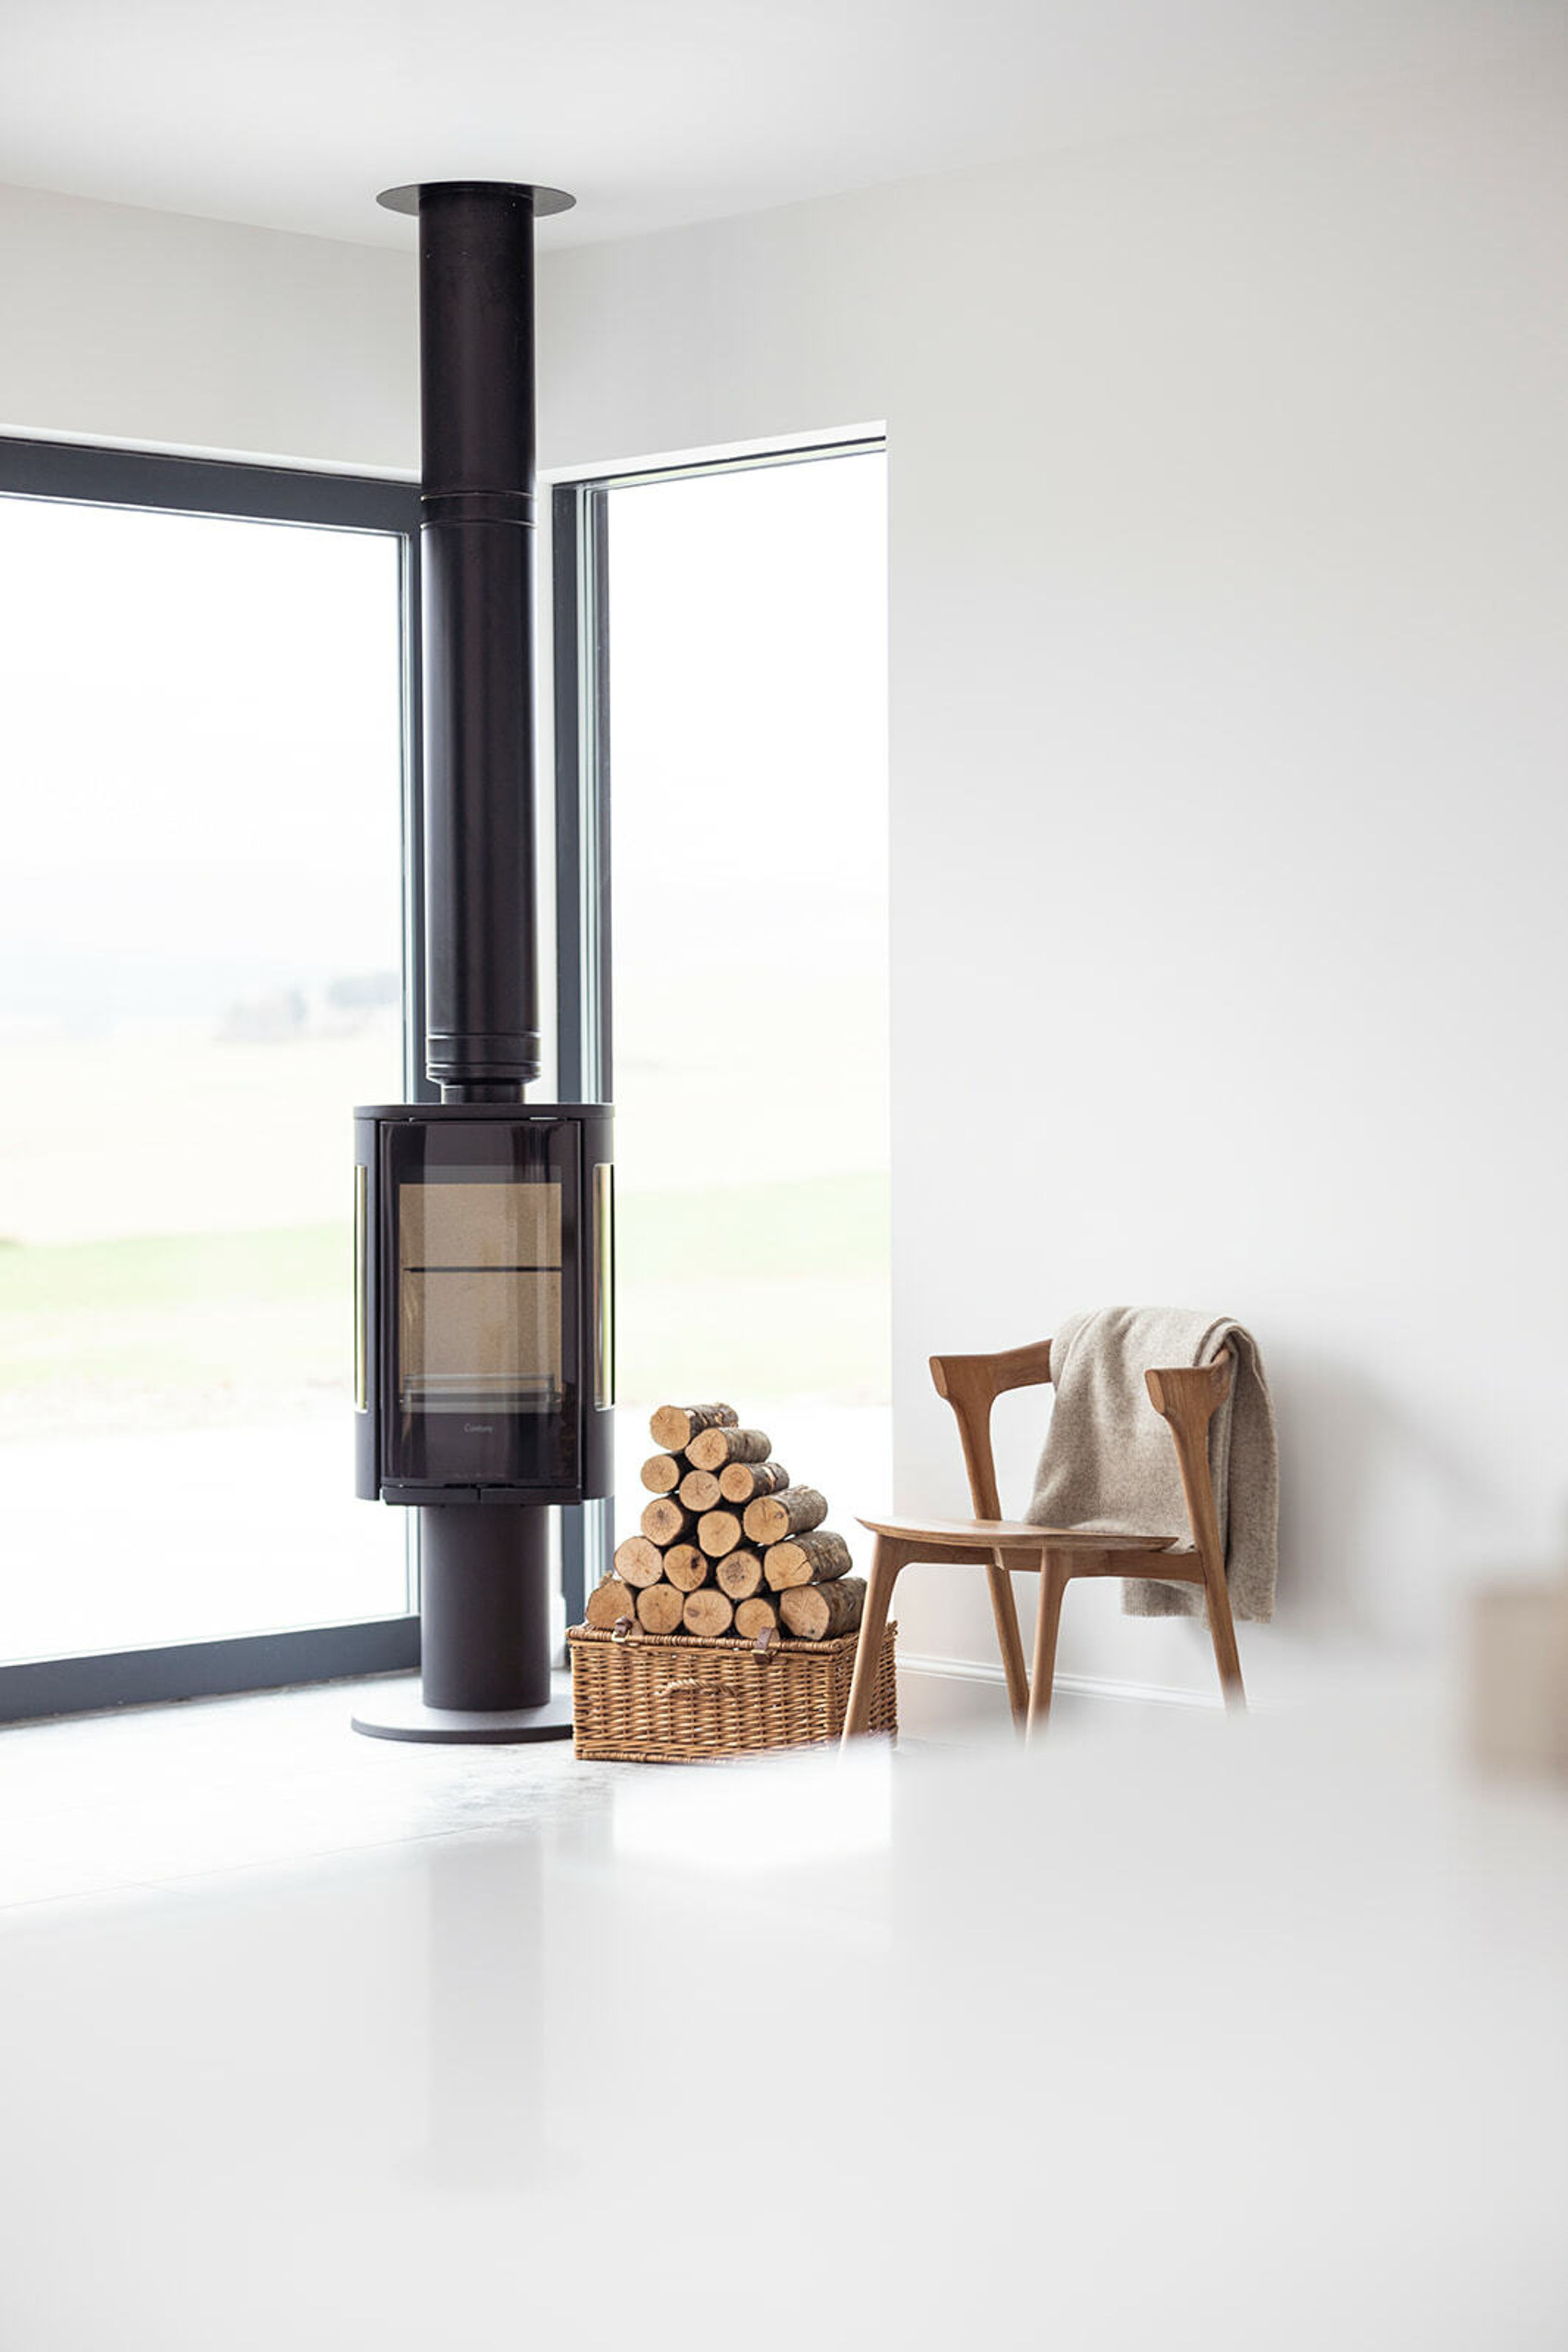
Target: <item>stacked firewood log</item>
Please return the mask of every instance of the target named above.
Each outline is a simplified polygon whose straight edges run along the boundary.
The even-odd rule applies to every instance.
[[[661,1405],[649,1423],[657,1452],[642,1466],[642,1483],[652,1497],[642,1512],[640,1532],[622,1540],[613,1554],[613,1573],[588,1598],[588,1625],[606,1631],[629,1619],[650,1633],[764,1636],[818,1641],[854,1632],[862,1621],[865,1581],[850,1574],[852,1557],[843,1537],[825,1528],[828,1504],[817,1489],[792,1482],[763,1431],[743,1427],[732,1405]]]

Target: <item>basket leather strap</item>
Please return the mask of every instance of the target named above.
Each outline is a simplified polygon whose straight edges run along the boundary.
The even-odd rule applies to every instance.
[[[743,1675],[726,1675],[717,1677],[685,1676],[674,1679],[662,1685],[654,1695],[656,1701],[664,1701],[673,1695],[688,1692],[698,1695],[716,1695],[743,1689],[747,1678]],[[766,1629],[757,1638],[749,1653],[754,1664],[765,1667],[781,1652],[778,1635],[774,1629]]]

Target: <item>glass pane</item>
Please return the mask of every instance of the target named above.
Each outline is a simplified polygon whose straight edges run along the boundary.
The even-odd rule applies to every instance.
[[[400,1402],[404,1409],[464,1412],[492,1402],[511,1410],[559,1412],[561,1385],[560,1185],[460,1181],[434,1185],[406,1183],[400,1188]]]
[[[575,1473],[576,1338],[563,1289],[563,1255],[575,1217],[577,1134],[571,1126],[552,1120],[438,1120],[403,1119],[382,1129],[395,1207],[392,1410],[385,1416],[386,1475],[395,1481],[568,1484]]]
[[[723,1397],[768,1433],[791,1474],[827,1494],[831,1522],[855,1541],[854,1512],[886,1503],[891,1445],[888,1196],[885,459],[868,454],[614,488],[608,493],[614,1061],[618,1166],[619,1533],[634,1531],[650,1408],[663,1399]]]
[[[406,1593],[402,1517],[352,1499],[351,1106],[402,1097],[401,624],[398,541],[389,536],[0,499],[0,1013],[9,1104],[0,1140],[0,1657],[58,1655],[402,1613]]]

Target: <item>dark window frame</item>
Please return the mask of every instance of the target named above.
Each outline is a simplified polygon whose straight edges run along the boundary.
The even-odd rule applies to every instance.
[[[737,457],[639,468],[555,482],[550,494],[556,844],[556,953],[559,1089],[562,1099],[609,1103],[613,1101],[613,1002],[612,980],[612,782],[608,499],[613,490],[649,483],[856,457],[886,450],[885,435],[866,433]],[[581,1620],[587,1591],[610,1571],[614,1498],[562,1514],[561,1577],[569,1625]]]
[[[611,903],[607,483],[585,480],[556,484],[550,494],[558,1089],[561,1100],[608,1103],[613,1101],[610,988]],[[582,1622],[589,1586],[601,1580],[612,1542],[613,1500],[584,1504],[561,1513],[559,1567],[568,1626]]]
[[[423,839],[419,692],[419,486],[413,482],[0,436],[0,496],[383,533],[400,540],[402,638],[405,1084],[410,1100],[434,1099],[414,1052],[423,1034]],[[407,1611],[402,1616],[0,1665],[0,1724],[131,1705],[152,1704],[418,1668],[417,1564],[411,1549]],[[352,1104],[344,1103],[345,1171],[350,1168],[349,1123]],[[350,1478],[350,1446],[345,1429],[345,1482]]]

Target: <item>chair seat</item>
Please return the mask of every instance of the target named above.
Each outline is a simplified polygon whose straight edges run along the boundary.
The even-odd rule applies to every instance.
[[[1168,1551],[1178,1539],[1166,1536],[1113,1533],[1082,1528],[1057,1529],[1002,1519],[958,1521],[907,1518],[862,1519],[858,1523],[873,1533],[899,1540],[912,1540],[942,1548],[1027,1552],[1038,1556],[1046,1546],[1054,1550],[1106,1553],[1128,1551]]]

